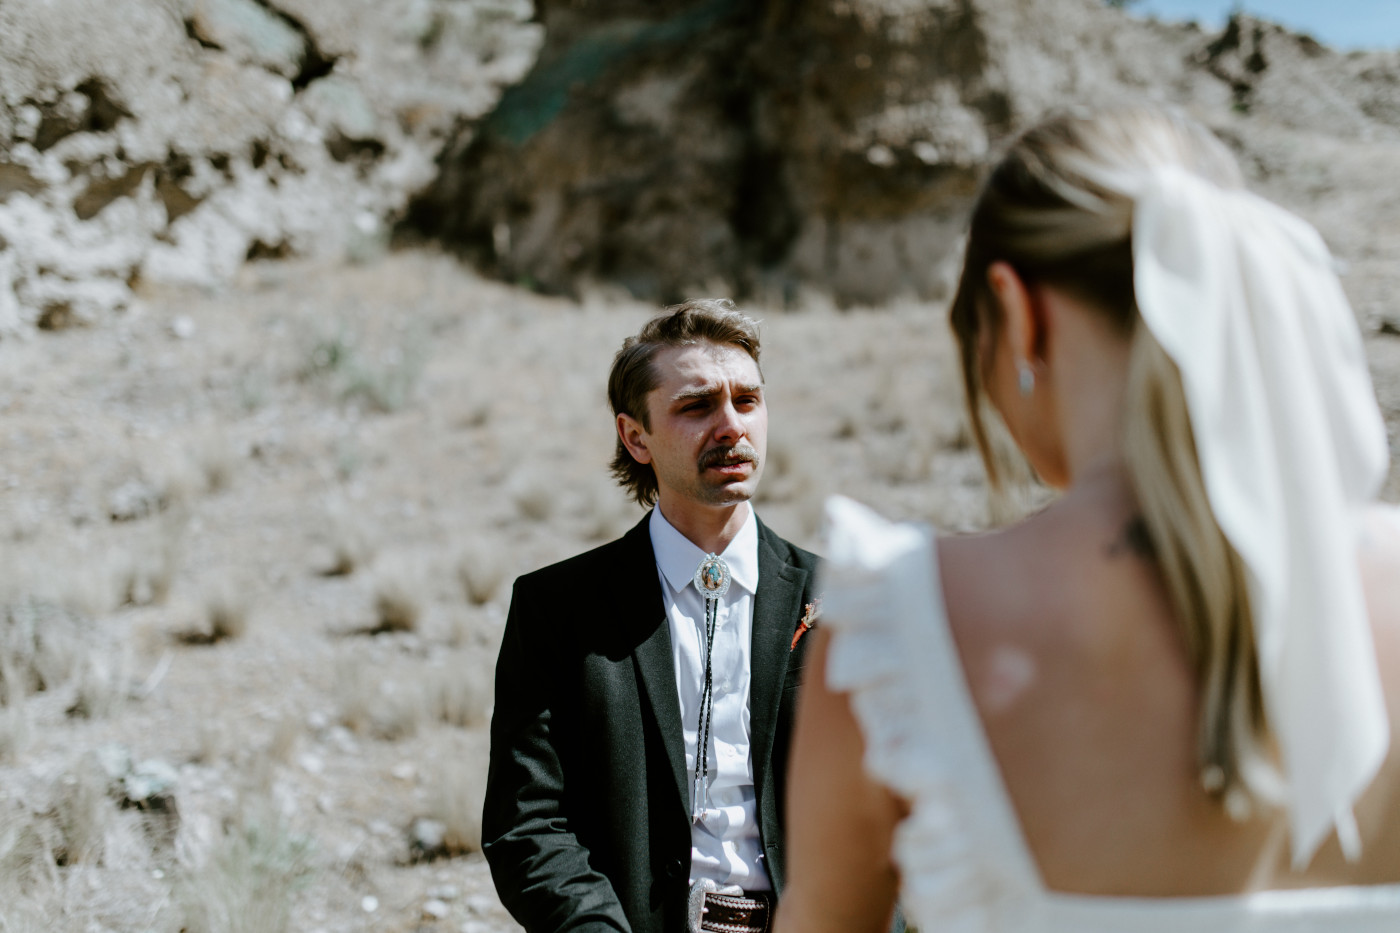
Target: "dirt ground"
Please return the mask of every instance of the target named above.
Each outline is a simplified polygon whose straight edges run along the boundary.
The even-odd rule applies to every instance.
[[[223,292],[145,291],[137,308],[111,327],[48,333],[0,344],[0,686],[0,931],[267,930],[286,915],[293,930],[510,930],[476,848],[491,670],[513,576],[617,536],[641,516],[606,479],[612,440],[603,384],[614,348],[654,310],[602,288],[576,304],[483,279],[445,255],[405,250],[356,267],[256,262]],[[812,547],[821,498],[840,490],[891,514],[967,531],[985,523],[983,477],[964,428],[953,348],[938,304],[840,312],[811,297],[794,309],[751,309],[763,322],[773,441],[758,510],[779,533]],[[1314,219],[1344,261],[1394,448],[1400,452],[1400,338],[1385,324],[1400,267],[1394,192],[1377,191],[1369,180],[1393,175],[1394,145],[1332,147],[1319,137],[1304,152],[1279,142],[1281,171],[1264,188]],[[1384,497],[1400,501],[1400,469],[1393,469]]]

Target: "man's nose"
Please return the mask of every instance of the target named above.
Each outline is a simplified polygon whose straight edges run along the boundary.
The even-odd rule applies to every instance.
[[[726,400],[717,409],[717,421],[714,431],[714,436],[717,441],[729,443],[736,442],[744,437],[746,430],[744,420],[731,401]]]

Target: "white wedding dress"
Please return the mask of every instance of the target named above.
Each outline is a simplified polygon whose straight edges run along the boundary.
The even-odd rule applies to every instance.
[[[925,933],[1291,933],[1397,933],[1400,929],[1400,885],[1273,891],[1240,896],[1185,898],[1123,898],[1063,894],[1048,890],[1041,881],[975,709],[948,626],[938,577],[935,536],[929,528],[887,521],[860,504],[838,497],[828,503],[830,561],[823,600],[823,623],[833,630],[827,673],[829,687],[849,693],[866,742],[866,770],[911,803],[911,812],[897,830],[893,851],[902,876],[901,904],[911,923]]]

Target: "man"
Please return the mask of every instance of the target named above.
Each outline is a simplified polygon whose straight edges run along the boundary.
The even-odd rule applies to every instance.
[[[736,932],[765,930],[783,883],[783,792],[790,730],[814,604],[815,556],[780,539],[759,522],[750,504],[762,472],[768,420],[756,324],[725,301],[692,301],[669,309],[624,343],[613,364],[608,386],[618,434],[613,472],[640,504],[656,507],[622,539],[517,579],[498,663],[482,846],[502,902],[530,933],[570,930],[676,933],[703,928]]]

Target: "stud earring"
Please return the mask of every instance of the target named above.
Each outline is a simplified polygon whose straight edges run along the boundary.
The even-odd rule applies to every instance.
[[[1022,360],[1017,362],[1018,389],[1022,397],[1028,397],[1033,393],[1035,385],[1035,375],[1033,370],[1028,362]]]

